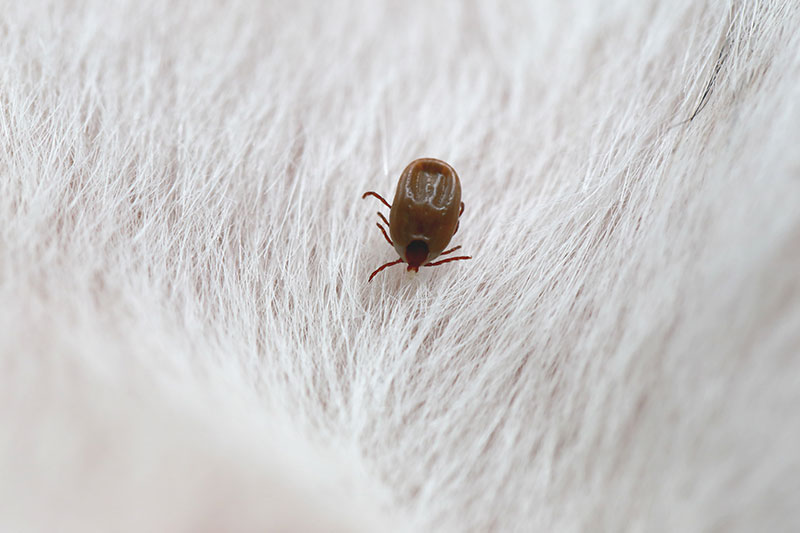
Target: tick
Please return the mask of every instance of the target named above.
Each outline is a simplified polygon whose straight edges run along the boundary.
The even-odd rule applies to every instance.
[[[389,227],[389,235],[379,221],[377,225],[386,239],[399,255],[399,259],[382,265],[370,275],[369,281],[387,267],[401,263],[407,263],[407,270],[417,272],[420,266],[431,267],[458,260],[471,259],[471,256],[458,256],[432,262],[437,257],[449,254],[460,248],[459,246],[443,251],[458,230],[460,217],[464,210],[464,204],[461,200],[461,188],[459,178],[455,170],[446,162],[431,158],[422,158],[411,162],[405,169],[399,179],[393,203],[389,204],[382,196],[372,191],[365,192],[362,197],[375,196],[390,209],[389,221],[378,211],[378,217]]]

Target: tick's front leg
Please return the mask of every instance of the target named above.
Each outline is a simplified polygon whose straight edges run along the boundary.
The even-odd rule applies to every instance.
[[[423,266],[428,267],[437,266],[446,263],[454,261],[463,260],[467,260],[473,258],[470,256],[456,256],[458,257],[454,257],[423,265]]]
[[[386,268],[403,262],[402,258],[394,261],[385,264],[380,267],[371,274],[369,278],[368,282],[371,282],[374,277],[380,272]]]

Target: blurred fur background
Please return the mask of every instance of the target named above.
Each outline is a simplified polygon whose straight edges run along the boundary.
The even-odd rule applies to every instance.
[[[0,33],[0,531],[21,531],[797,531],[800,527],[800,69],[800,6],[794,1],[424,2],[221,2],[47,1],[3,2]],[[396,257],[374,225],[379,202],[359,196],[371,188],[391,198],[400,172],[411,159],[425,156],[446,159],[460,173],[466,210],[456,239],[474,259],[409,274],[395,266],[367,285],[369,272]]]

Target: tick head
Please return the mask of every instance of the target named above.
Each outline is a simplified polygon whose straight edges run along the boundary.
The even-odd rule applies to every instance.
[[[428,257],[429,251],[427,244],[421,240],[414,240],[406,246],[405,254],[405,258],[408,265],[407,270],[410,271],[418,271],[418,268],[424,264]]]

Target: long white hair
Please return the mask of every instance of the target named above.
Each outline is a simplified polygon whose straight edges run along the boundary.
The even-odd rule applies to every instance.
[[[405,2],[363,0],[278,2],[7,1],[0,22],[0,531],[438,531],[797,531],[800,520],[800,5],[791,1]],[[360,194],[372,189],[391,199],[401,169],[418,156],[450,162],[460,175],[466,209],[451,245],[474,258],[411,273],[394,266],[367,283],[370,271],[398,257],[375,226],[381,203]]]

